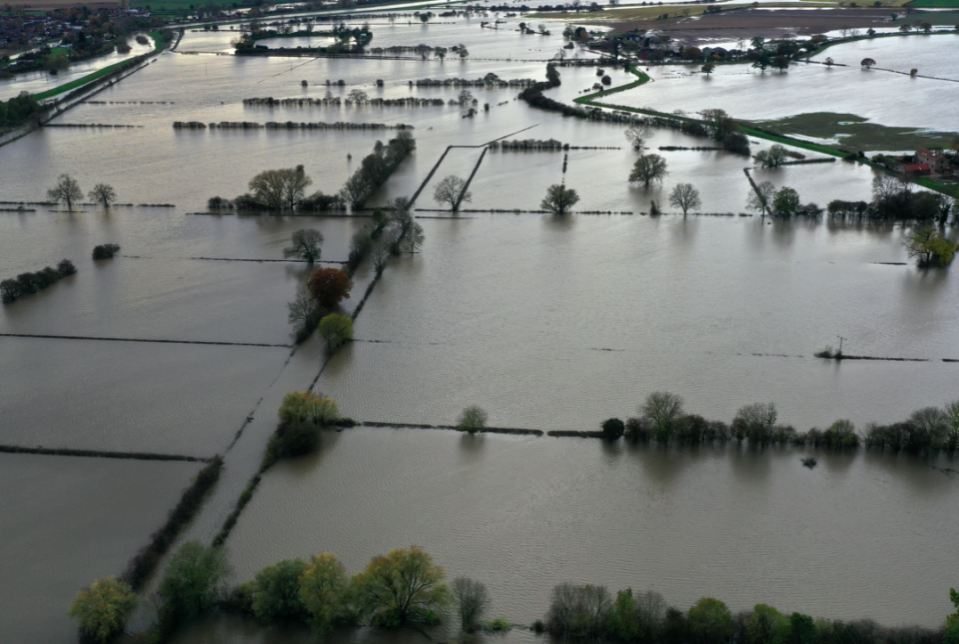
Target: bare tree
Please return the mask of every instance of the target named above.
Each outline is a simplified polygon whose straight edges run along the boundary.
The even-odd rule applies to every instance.
[[[309,229],[294,231],[291,246],[283,249],[283,253],[284,257],[288,258],[292,257],[307,261],[311,265],[321,257],[321,245],[324,241],[324,237],[320,231]]]
[[[465,180],[454,175],[449,175],[443,179],[438,183],[434,193],[434,198],[437,202],[450,204],[452,210],[457,210],[458,206],[461,201],[471,201],[471,193],[464,191],[466,184]]]
[[[680,183],[675,186],[670,195],[669,200],[670,205],[682,209],[685,220],[687,211],[691,209],[696,210],[700,208],[702,204],[698,190],[692,184],[686,183]]]
[[[474,632],[480,627],[483,616],[489,605],[490,601],[486,586],[481,582],[465,577],[458,577],[452,581],[452,589],[456,599],[462,630],[468,633]]]
[[[93,202],[101,204],[105,209],[109,209],[110,205],[117,200],[115,191],[112,186],[98,182],[88,194],[88,198]]]
[[[299,165],[292,169],[282,170],[284,182],[283,194],[286,207],[292,211],[300,201],[304,198],[306,188],[312,185],[312,179],[305,174],[304,165]]]
[[[776,193],[776,188],[771,182],[765,181],[752,188],[747,197],[747,208],[758,211],[764,216],[771,206]]]
[[[625,136],[634,150],[639,151],[643,149],[646,140],[650,135],[650,126],[644,121],[630,124],[630,127],[624,131]]]
[[[683,400],[681,396],[666,392],[653,392],[648,395],[644,403],[638,410],[644,419],[653,429],[658,440],[665,442],[671,437],[675,423],[683,415]]]
[[[82,192],[76,179],[67,174],[62,174],[58,179],[56,186],[47,192],[48,198],[52,201],[65,203],[68,211],[73,211],[73,203],[82,199]]]

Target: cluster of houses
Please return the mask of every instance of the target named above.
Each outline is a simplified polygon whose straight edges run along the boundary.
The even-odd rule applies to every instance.
[[[959,168],[959,155],[955,154],[949,155],[945,154],[941,151],[932,151],[920,148],[914,155],[908,155],[893,157],[894,161],[892,169],[898,173],[915,176],[944,175],[953,175]]]
[[[28,14],[0,16],[0,50],[17,50],[46,43],[58,46],[68,46],[69,43],[57,44],[58,39],[62,41],[72,32],[79,32],[89,28],[91,19],[115,22],[132,17],[149,17],[149,12],[135,9],[99,9],[95,14],[91,12],[84,15],[78,12],[52,11],[43,16],[36,16]]]
[[[625,54],[642,61],[659,61],[671,59],[682,59],[688,56],[688,47],[666,35],[651,31],[638,30],[634,32],[613,34],[606,34],[597,39],[590,40],[588,45],[591,49]],[[698,50],[703,61],[720,61],[743,56],[745,52],[735,49],[730,50],[722,47],[704,47]],[[578,27],[574,36],[581,39],[580,30],[586,30]]]

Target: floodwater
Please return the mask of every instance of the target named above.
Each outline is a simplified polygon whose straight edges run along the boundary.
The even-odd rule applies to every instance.
[[[242,98],[344,96],[356,88],[375,96],[456,98],[459,88],[410,88],[409,81],[426,78],[542,78],[559,30],[549,37],[482,29],[473,21],[381,28],[373,44],[466,44],[477,60],[277,59],[167,53],[147,67],[63,115],[57,124],[135,124],[135,129],[44,128],[0,149],[0,201],[40,201],[62,172],[76,176],[85,192],[100,181],[113,185],[122,203],[173,204],[173,208],[123,207],[0,213],[0,280],[71,258],[79,274],[0,310],[0,334],[66,336],[0,338],[0,444],[227,456],[224,478],[188,536],[209,541],[258,464],[283,393],[313,384],[357,420],[446,424],[472,403],[488,409],[491,425],[590,430],[610,416],[627,417],[651,390],[683,394],[690,412],[728,421],[742,404],[774,400],[784,424],[823,427],[838,418],[886,422],[957,397],[956,349],[959,296],[950,270],[919,272],[907,263],[900,227],[775,221],[743,216],[751,160],[719,151],[658,150],[709,144],[669,130],[656,131],[646,144],[670,165],[666,182],[643,189],[625,181],[636,154],[627,148],[622,125],[586,122],[528,108],[512,90],[470,88],[481,111],[468,119],[460,108],[244,107]],[[703,594],[715,594],[739,609],[760,601],[821,615],[937,624],[945,612],[944,544],[954,532],[954,481],[914,461],[869,455],[832,457],[812,472],[799,468],[796,452],[749,453],[731,449],[681,453],[603,447],[595,441],[485,437],[469,443],[453,433],[358,430],[329,438],[322,454],[272,471],[229,542],[242,578],[281,557],[336,550],[353,572],[385,548],[420,542],[453,574],[472,574],[491,585],[498,613],[526,624],[543,614],[551,585],[564,579],[659,590],[683,608]],[[286,306],[311,273],[303,263],[282,261],[282,250],[296,229],[315,228],[324,233],[323,266],[347,260],[350,238],[369,218],[202,216],[210,196],[235,197],[262,170],[303,164],[317,191],[336,192],[378,140],[388,141],[396,130],[172,130],[174,120],[413,124],[417,147],[369,204],[415,192],[447,146],[478,146],[501,137],[552,139],[593,149],[562,152],[487,152],[463,208],[536,210],[548,185],[564,181],[583,197],[576,209],[634,213],[610,216],[465,213],[439,220],[432,189],[444,176],[471,174],[482,148],[453,148],[417,201],[427,240],[420,254],[391,261],[356,322],[356,342],[340,351],[321,375],[322,345],[316,338],[292,353]],[[811,65],[762,77],[722,67],[710,81],[657,67],[653,82],[614,99],[665,111],[723,107],[739,118],[797,113],[820,86],[809,74],[836,74],[830,110],[854,112],[890,124],[953,129],[930,104],[952,105],[954,84]],[[66,558],[58,567],[58,593],[23,626],[25,634],[70,624],[62,615],[75,591],[99,575],[115,574],[171,506],[185,481],[167,484],[147,527],[115,530],[132,545],[110,551],[118,560]],[[753,171],[754,179],[794,187],[804,202],[869,198],[872,172],[838,162]],[[282,641],[282,636],[227,619],[199,623],[183,641]],[[691,182],[701,191],[704,212],[735,216],[643,216],[679,182]],[[563,85],[549,94],[567,103],[596,83],[596,68],[561,68]],[[827,363],[811,354],[845,336],[847,353],[929,360]],[[63,554],[99,548],[98,534],[59,530],[54,547]],[[40,472],[32,480],[50,480],[30,506],[52,518],[59,504],[57,477]],[[187,33],[183,51],[222,51],[234,34]],[[374,276],[362,266],[344,310],[353,311]],[[106,263],[89,259],[93,245],[119,242],[121,255]],[[88,476],[86,460],[56,459],[61,475]],[[127,487],[119,474],[109,491],[149,499],[154,487]],[[739,89],[746,83],[776,88],[776,104]],[[19,565],[43,567],[44,552],[13,551]],[[897,82],[911,82],[902,101],[883,100]],[[15,595],[17,575],[2,575],[0,593]],[[9,473],[25,468],[38,457],[11,456]],[[506,642],[531,642],[529,633],[511,633]],[[616,84],[633,78],[610,68]],[[608,512],[590,516],[598,498]],[[343,640],[378,638],[365,631]]]
[[[451,578],[465,574],[487,583],[492,599],[489,615],[528,625],[545,614],[553,585],[565,581],[659,591],[672,604],[686,609],[701,596],[721,597],[735,612],[765,602],[786,612],[797,611],[830,618],[871,617],[884,624],[916,623],[937,627],[950,609],[947,590],[954,581],[953,553],[945,536],[959,530],[959,516],[953,510],[959,482],[917,461],[878,454],[820,454],[816,469],[803,468],[798,451],[772,449],[760,452],[738,447],[677,450],[607,444],[597,440],[476,436],[433,430],[357,429],[327,436],[318,455],[280,464],[267,474],[226,545],[240,581],[248,579],[259,569],[281,559],[331,551],[339,556],[350,574],[360,571],[372,556],[415,543],[430,552]]]
[[[921,272],[912,267],[881,264],[907,261],[898,228],[868,230],[820,224],[770,224],[757,218],[602,216],[557,217],[502,214],[422,221],[427,239],[421,255],[398,262],[377,286],[354,330],[359,341],[335,355],[318,386],[338,400],[343,412],[359,420],[449,424],[470,403],[487,408],[492,426],[593,430],[608,416],[628,416],[650,391],[666,390],[685,396],[689,411],[729,422],[739,407],[757,401],[775,401],[782,421],[803,430],[848,417],[858,424],[896,421],[915,409],[957,398],[957,365],[940,360],[957,358],[959,301],[951,272]],[[846,354],[929,359],[925,362],[847,362],[837,365],[812,357],[826,345],[838,345],[837,334],[845,337]]]
[[[75,640],[77,625],[66,613],[77,592],[100,577],[121,575],[129,560],[162,523],[202,464],[185,462],[126,461],[116,459],[0,454],[0,532],[3,536],[3,556],[0,560],[0,611],[4,643],[61,644]]]
[[[911,37],[858,42],[830,47],[820,58],[831,57],[850,66],[829,68],[818,64],[796,63],[784,73],[770,69],[763,73],[744,65],[719,66],[710,77],[698,73],[699,65],[686,67],[664,66],[649,68],[655,82],[615,95],[611,102],[632,107],[650,107],[667,113],[679,109],[692,113],[719,107],[736,118],[753,120],[774,119],[797,114],[824,111],[855,114],[886,126],[925,128],[942,131],[955,131],[955,116],[948,110],[929,110],[927,101],[937,104],[946,104],[955,99],[959,86],[954,82],[904,76],[874,69],[867,71],[860,68],[859,61],[868,54],[877,60],[878,66],[905,71],[917,66],[924,75],[948,78],[956,78],[947,57],[936,57],[932,52],[955,47],[959,40],[956,34],[939,34],[925,38]]]

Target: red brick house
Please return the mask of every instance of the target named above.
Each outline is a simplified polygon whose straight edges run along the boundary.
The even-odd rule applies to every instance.
[[[940,174],[950,171],[950,165],[948,159],[943,155],[934,153],[924,149],[921,149],[916,152],[915,158],[916,164],[921,164],[928,165],[931,172],[936,174]]]

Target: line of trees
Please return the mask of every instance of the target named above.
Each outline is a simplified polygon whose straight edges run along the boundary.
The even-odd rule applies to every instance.
[[[58,177],[57,184],[47,191],[48,199],[55,203],[64,203],[68,211],[72,211],[74,206],[83,198],[83,193],[77,180],[69,174],[63,174]],[[116,191],[109,184],[98,183],[87,195],[91,202],[101,205],[107,210],[117,199]]]
[[[415,148],[415,140],[409,131],[400,131],[396,138],[390,140],[386,146],[378,141],[372,153],[363,159],[361,166],[348,180],[340,192],[341,198],[355,210],[362,208],[365,203],[386,181],[399,165]]]
[[[33,294],[46,288],[61,279],[77,272],[73,263],[67,258],[58,263],[56,270],[48,266],[37,272],[27,272],[19,274],[16,278],[0,281],[0,299],[5,304],[11,303],[23,296]]]
[[[913,184],[905,178],[877,171],[873,178],[872,187],[872,198],[871,202],[834,200],[828,204],[827,208],[830,218],[856,220],[866,219],[894,221],[914,220],[945,225],[951,219],[953,224],[959,224],[959,197],[950,199],[941,194],[927,191],[913,192]]]
[[[914,412],[907,420],[889,425],[869,424],[861,436],[852,421],[840,419],[824,430],[813,428],[805,432],[797,432],[793,426],[778,424],[778,413],[774,403],[754,403],[740,407],[731,424],[685,413],[683,397],[667,392],[652,392],[637,409],[639,416],[629,418],[625,423],[615,417],[604,421],[601,426],[605,437],[614,441],[622,436],[633,442],[657,442],[663,444],[689,444],[743,442],[753,446],[764,446],[774,444],[819,447],[834,449],[855,449],[864,443],[866,447],[911,453],[955,452],[959,447],[959,400],[948,403],[941,408],[929,407]]]
[[[634,593],[631,588],[619,591],[615,597],[603,586],[563,583],[554,587],[545,623],[537,622],[536,627],[565,640],[600,642],[608,641],[632,644],[833,644],[841,642],[856,642],[862,644],[898,643],[923,644],[953,644],[959,640],[959,593],[950,588],[950,598],[958,611],[947,616],[945,629],[931,629],[914,626],[883,627],[870,620],[847,621],[818,619],[796,612],[786,615],[768,604],[757,604],[752,609],[733,613],[723,601],[709,597],[700,598],[686,611],[670,606],[659,593],[652,591]]]
[[[250,580],[228,591],[232,571],[222,548],[208,548],[190,541],[173,553],[158,585],[158,621],[147,634],[161,641],[170,637],[182,622],[215,609],[247,615],[265,624],[298,622],[309,625],[320,640],[335,626],[370,626],[390,629],[438,624],[451,607],[458,616],[461,629],[468,634],[480,630],[507,630],[512,627],[505,619],[482,623],[491,601],[485,584],[462,576],[447,586],[445,570],[418,546],[390,550],[387,554],[373,557],[364,570],[350,577],[336,555],[321,552],[308,559],[288,559],[263,568]],[[847,621],[818,619],[796,612],[787,615],[764,603],[734,614],[722,600],[702,596],[686,611],[668,605],[661,593],[620,590],[614,598],[605,586],[564,582],[554,586],[545,620],[537,620],[532,628],[563,640],[633,644],[831,644],[846,642],[865,644],[956,644],[959,640],[959,593],[951,588],[948,595],[957,612],[948,614],[941,630],[914,626],[882,627],[870,620]],[[122,632],[139,599],[125,582],[105,577],[79,593],[69,612],[80,620],[83,641],[106,643]]]

